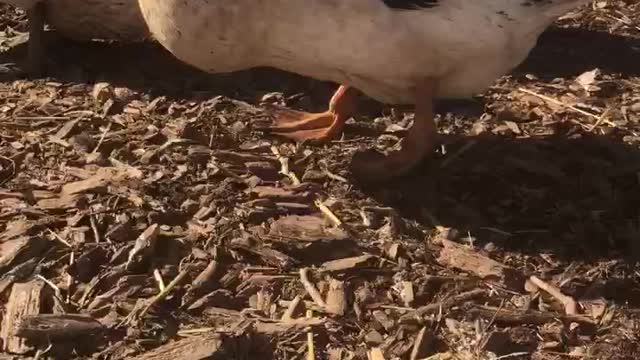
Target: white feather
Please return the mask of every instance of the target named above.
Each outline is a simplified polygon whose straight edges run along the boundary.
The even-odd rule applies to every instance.
[[[430,77],[438,79],[438,96],[448,98],[468,97],[484,91],[499,77],[508,72],[524,60],[535,44],[539,35],[556,17],[590,0],[557,0],[551,5],[522,6],[523,0],[445,0],[437,7],[417,10],[401,11],[388,8],[381,0],[244,0],[226,1],[138,0],[152,35],[179,59],[209,72],[229,72],[259,66],[269,66],[315,78],[353,86],[379,101],[390,103],[413,103],[413,88],[420,79]]]

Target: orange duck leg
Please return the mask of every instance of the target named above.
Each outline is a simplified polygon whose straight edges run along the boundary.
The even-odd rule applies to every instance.
[[[433,102],[437,84],[434,79],[425,79],[416,85],[415,96],[415,110],[414,123],[402,141],[401,149],[385,156],[375,151],[370,151],[358,153],[354,156],[351,168],[354,175],[363,181],[370,182],[386,181],[396,177],[405,175],[412,170],[436,148],[438,133],[434,118]]]
[[[318,113],[310,113],[276,107],[272,108],[275,118],[275,125],[267,129],[271,133],[298,141],[302,141],[306,140],[318,142],[326,142],[336,138],[340,135],[347,120],[355,114],[357,90],[346,86],[340,86],[333,96],[329,104],[329,108],[326,112]]]

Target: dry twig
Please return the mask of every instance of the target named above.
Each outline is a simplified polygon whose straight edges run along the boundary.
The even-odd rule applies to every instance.
[[[566,315],[577,315],[577,302],[571,297],[563,294],[559,289],[554,286],[547,283],[535,276],[531,276],[529,279],[534,285],[545,291],[558,300],[564,305]]]

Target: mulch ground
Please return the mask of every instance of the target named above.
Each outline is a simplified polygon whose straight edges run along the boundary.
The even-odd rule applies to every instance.
[[[359,185],[348,171],[350,159],[359,148],[391,148],[411,125],[412,113],[362,98],[362,114],[349,125],[342,139],[325,146],[298,145],[263,135],[254,128],[269,118],[261,103],[270,102],[313,111],[323,109],[335,86],[266,68],[225,75],[206,75],[181,64],[154,44],[72,43],[49,32],[49,78],[29,79],[21,75],[25,54],[26,15],[8,6],[0,7],[0,81],[0,337],[1,359],[39,358],[64,359],[312,359],[417,359],[640,359],[640,3],[629,1],[599,1],[561,19],[545,33],[527,61],[478,99],[438,104],[438,119],[443,146],[411,176],[378,186]]]

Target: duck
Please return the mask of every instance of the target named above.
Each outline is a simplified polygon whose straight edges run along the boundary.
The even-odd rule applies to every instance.
[[[43,75],[45,71],[45,42],[43,38],[45,24],[49,24],[62,36],[68,39],[83,42],[95,40],[127,42],[139,42],[146,41],[150,38],[145,21],[136,0],[2,0],[3,3],[26,10],[29,27],[28,59],[27,64],[29,74],[34,77]]]
[[[400,148],[383,155],[375,150],[359,151],[352,159],[352,173],[361,179],[371,181],[386,181],[408,174],[438,147],[438,131],[434,116],[434,101],[438,99],[461,99],[476,96],[491,87],[498,78],[507,74],[525,60],[544,30],[561,16],[593,0],[237,0],[231,1],[137,0],[152,37],[179,60],[209,73],[227,73],[258,67],[269,67],[340,85],[329,101],[326,112],[312,113],[285,108],[274,109],[274,121],[267,131],[292,140],[325,143],[340,136],[347,120],[357,115],[356,100],[359,92],[386,105],[414,105],[414,122],[402,140]]]

